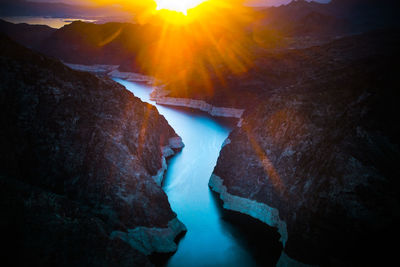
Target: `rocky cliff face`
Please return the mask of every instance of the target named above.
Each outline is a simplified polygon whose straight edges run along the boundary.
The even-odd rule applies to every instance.
[[[381,264],[395,258],[395,252],[388,244],[392,238],[398,237],[399,209],[399,171],[397,167],[400,158],[399,139],[400,129],[397,120],[399,96],[397,90],[397,75],[399,67],[390,63],[397,63],[400,58],[398,48],[400,38],[397,32],[383,32],[348,38],[320,47],[283,53],[263,59],[264,71],[249,73],[249,77],[259,77],[260,84],[270,84],[263,89],[254,90],[254,98],[248,90],[247,100],[241,96],[241,106],[246,108],[241,127],[234,130],[222,150],[209,185],[223,198],[225,208],[243,212],[277,228],[281,235],[285,253],[291,258],[305,263],[336,266],[341,265]],[[231,90],[239,94],[244,85],[253,79],[248,80],[241,78],[232,83],[238,87]],[[217,102],[224,104],[221,97]]]
[[[156,252],[172,252],[177,249],[174,240],[177,235],[185,230],[170,207],[166,195],[154,180],[163,168],[163,152],[179,149],[184,144],[153,106],[143,103],[124,88],[107,78],[100,78],[84,72],[74,71],[57,61],[32,52],[1,36],[0,41],[0,65],[1,149],[0,168],[2,220],[1,225],[7,231],[5,241],[11,251],[20,255],[16,263],[32,263],[44,265],[94,265],[99,266],[122,265],[150,265],[146,255]],[[122,237],[132,232],[139,233],[139,243],[136,237]]]

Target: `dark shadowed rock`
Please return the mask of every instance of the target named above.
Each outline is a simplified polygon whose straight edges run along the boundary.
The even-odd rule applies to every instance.
[[[255,69],[247,78],[234,80],[237,88],[230,91],[233,96],[241,95],[245,84],[258,78],[260,84],[265,84],[264,88],[254,88],[254,97],[247,89],[247,98],[239,97],[238,105],[245,108],[242,126],[235,129],[229,136],[230,142],[223,148],[209,185],[221,195],[225,207],[248,214],[278,228],[286,255],[306,263],[325,265],[362,264],[380,264],[387,263],[396,256],[393,248],[388,245],[391,239],[398,237],[399,209],[399,171],[397,167],[400,158],[399,139],[400,129],[397,120],[399,96],[397,85],[399,33],[387,31],[342,39],[321,47],[283,53],[263,58],[265,64],[263,70]],[[223,106],[225,101],[220,98],[217,102]]]
[[[119,239],[110,239],[107,231],[108,225],[98,217],[90,214],[90,209],[78,202],[72,201],[64,196],[47,191],[12,178],[1,176],[0,181],[2,194],[1,201],[1,210],[8,218],[1,220],[1,227],[6,230],[3,236],[3,240],[7,241],[7,252],[11,252],[3,260],[14,266],[23,266],[28,263],[45,266],[55,265],[66,266],[117,266],[151,266],[146,256]],[[21,256],[15,257],[16,253]]]
[[[172,252],[177,249],[173,239],[185,229],[171,209],[165,194],[153,179],[162,167],[164,149],[179,138],[165,120],[154,107],[142,102],[122,86],[106,78],[100,78],[85,72],[74,71],[59,62],[28,50],[1,35],[0,44],[0,58],[1,154],[0,158],[1,194],[1,203],[4,219],[1,225],[10,230],[7,240],[13,244],[10,250],[17,249],[23,260],[35,263],[61,265],[97,265],[101,266],[120,265],[143,265],[150,264],[145,256],[154,252]],[[135,237],[123,238],[130,231],[136,231],[146,238],[141,245],[135,242]]]

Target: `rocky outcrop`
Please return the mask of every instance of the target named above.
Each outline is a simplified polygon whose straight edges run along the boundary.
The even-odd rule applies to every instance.
[[[115,70],[117,70],[119,66],[117,65],[101,65],[97,64],[93,65],[85,65],[77,64],[63,63],[72,69],[82,71],[90,72],[98,74],[107,74],[114,71]]]
[[[167,159],[175,154],[175,152],[181,150],[184,146],[184,145],[180,137],[173,137],[175,138],[170,138],[169,141],[168,145],[162,147],[162,166],[158,171],[157,173],[153,178],[158,185],[161,186],[164,178],[164,175],[167,169],[167,165],[166,161]]]
[[[154,82],[154,78],[136,73],[128,72],[120,72],[120,71],[116,69],[108,73],[109,76],[114,78],[118,78],[133,82],[138,82],[142,83],[153,84]]]
[[[285,265],[300,262],[311,264],[334,266],[349,265],[379,265],[387,263],[394,259],[396,254],[392,247],[386,246],[394,236],[398,236],[399,210],[399,189],[397,164],[400,158],[399,141],[400,127],[396,124],[399,98],[396,87],[398,67],[387,67],[400,59],[398,48],[400,38],[398,32],[386,31],[342,39],[321,47],[282,53],[264,58],[262,62],[273,62],[256,73],[248,73],[248,77],[258,77],[260,71],[267,74],[262,79],[264,84],[276,85],[276,88],[258,88],[257,98],[241,97],[242,89],[248,81],[240,77],[232,81],[231,94],[243,100],[241,106],[247,107],[242,119],[242,126],[231,133],[221,152],[210,183],[211,188],[219,193],[225,208],[239,211],[250,215],[278,229],[285,247],[278,264]],[[213,101],[224,104],[222,98]]]
[[[270,207],[264,203],[260,203],[256,201],[241,197],[236,196],[228,193],[226,186],[223,185],[223,180],[219,177],[217,175],[213,174],[210,179],[209,184],[210,188],[215,192],[219,194],[221,199],[224,202],[223,207],[226,209],[246,214],[267,224],[278,229],[278,233],[282,236],[280,240],[283,244],[285,246],[287,239],[287,234],[286,223],[279,218],[279,212],[277,209]]]
[[[157,104],[181,107],[186,107],[203,111],[208,113],[212,116],[222,117],[241,118],[244,111],[243,109],[230,108],[224,107],[216,107],[209,104],[202,100],[188,99],[182,98],[162,97],[153,98]]]
[[[186,227],[176,218],[173,218],[168,224],[168,228],[160,228],[138,227],[133,229],[129,229],[128,232],[115,231],[111,233],[111,239],[119,239],[123,240],[141,252],[146,255],[150,255],[155,252],[160,253],[169,253],[177,251],[177,246],[175,242],[176,237],[181,233],[186,231]]]
[[[170,207],[166,195],[154,179],[164,167],[165,159],[183,146],[182,141],[154,107],[142,102],[122,86],[109,79],[84,72],[72,70],[60,62],[32,52],[1,36],[0,41],[0,69],[1,145],[0,163],[1,203],[4,219],[1,224],[8,232],[3,240],[9,244],[10,255],[17,251],[20,257],[13,262],[47,265],[145,266],[150,264],[146,256],[155,252],[172,252],[176,250],[175,237],[185,230]]]

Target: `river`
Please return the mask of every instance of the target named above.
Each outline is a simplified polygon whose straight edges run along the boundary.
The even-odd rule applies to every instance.
[[[178,217],[186,226],[188,231],[179,243],[177,252],[170,257],[165,265],[169,266],[257,266],[254,256],[246,243],[246,238],[241,234],[228,222],[222,218],[218,202],[208,186],[208,182],[217,161],[222,144],[232,129],[230,125],[201,112],[190,111],[158,105],[150,99],[151,88],[146,86],[119,79],[114,79],[142,100],[156,106],[158,110],[165,118],[183,140],[185,146],[182,151],[168,161],[168,169],[166,173],[163,188],[167,195],[172,208],[177,213]]]

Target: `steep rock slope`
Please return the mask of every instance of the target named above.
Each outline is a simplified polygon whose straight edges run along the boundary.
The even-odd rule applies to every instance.
[[[397,167],[400,159],[399,138],[400,130],[397,120],[399,96],[396,76],[399,70],[396,64],[400,58],[398,50],[400,33],[387,31],[342,39],[321,47],[283,53],[263,58],[264,68],[232,82],[232,97],[239,97],[236,105],[246,108],[241,127],[234,130],[222,150],[209,185],[219,193],[226,208],[241,211],[277,228],[281,234],[285,253],[295,260],[308,263],[332,266],[345,265],[364,265],[389,263],[396,255],[393,248],[388,245],[391,239],[398,237],[399,209],[399,171]],[[260,84],[266,84],[264,88],[248,89],[246,98],[243,88],[257,76]],[[222,104],[230,102],[221,98],[215,101]]]
[[[2,227],[7,230],[5,241],[11,250],[20,254],[17,263],[53,264],[69,266],[74,265],[91,265],[108,266],[116,264],[126,266],[150,264],[145,256],[155,252],[173,252],[176,248],[174,238],[185,229],[171,209],[165,194],[153,179],[163,167],[163,151],[181,148],[182,143],[173,130],[153,106],[143,103],[120,85],[111,80],[83,72],[74,71],[57,61],[23,48],[2,35],[0,41],[0,58],[1,156],[0,160]]]

